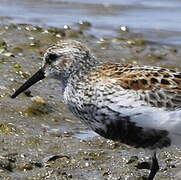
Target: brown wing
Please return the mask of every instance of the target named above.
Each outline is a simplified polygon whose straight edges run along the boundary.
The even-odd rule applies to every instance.
[[[116,80],[116,83],[123,87],[123,88],[137,91],[141,98],[142,99],[143,99],[154,106],[159,107],[165,107],[170,108],[181,107],[181,72],[177,72],[174,70],[170,70],[165,68],[155,67],[143,66],[143,67],[136,65],[130,65],[114,64],[108,63],[100,66],[95,70],[102,76],[100,77],[110,78]]]

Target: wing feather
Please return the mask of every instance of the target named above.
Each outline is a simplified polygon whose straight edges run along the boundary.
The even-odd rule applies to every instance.
[[[164,68],[147,66],[129,65],[108,63],[101,65],[96,68],[96,77],[103,78],[110,80],[119,85],[123,88],[129,90],[135,90],[140,97],[140,99],[145,101],[155,107],[177,108],[181,108],[181,72],[176,72],[175,70],[171,70]]]

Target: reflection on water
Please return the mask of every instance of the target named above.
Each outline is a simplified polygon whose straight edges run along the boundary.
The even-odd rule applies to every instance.
[[[7,0],[2,0],[0,8],[0,16],[10,17],[9,21],[17,23],[28,23],[42,25],[47,25],[59,27],[65,24],[72,24],[79,21],[84,20],[91,22],[93,25],[93,33],[98,36],[105,35],[112,35],[117,28],[121,25],[125,25],[131,28],[136,31],[141,32],[145,34],[145,38],[164,43],[168,43],[181,44],[181,10],[180,12],[181,5],[181,1],[175,0],[171,1],[167,0],[157,0],[148,1],[138,0],[121,1],[113,0],[93,0],[89,1],[79,0],[69,0],[65,1],[57,0],[30,0],[32,1],[26,0],[13,0],[15,1]],[[162,38],[162,33],[164,34]],[[151,34],[155,34],[154,36]]]
[[[97,134],[91,130],[81,130],[83,131],[78,131],[80,132],[73,135],[73,136],[79,139],[83,139],[81,140],[85,139],[92,138],[96,136],[97,136]]]

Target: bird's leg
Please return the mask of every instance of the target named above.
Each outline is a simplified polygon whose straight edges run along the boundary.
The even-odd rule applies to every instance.
[[[148,175],[148,180],[153,180],[153,179],[158,171],[159,169],[158,161],[156,156],[156,152],[155,151],[152,157],[152,163],[151,167],[150,171],[151,169],[149,176]]]

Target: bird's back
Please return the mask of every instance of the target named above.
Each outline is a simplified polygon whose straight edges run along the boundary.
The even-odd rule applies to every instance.
[[[69,92],[65,92],[65,98],[67,101],[72,112],[82,119],[85,124],[86,124],[99,134],[107,138],[120,141],[128,144],[140,147],[160,148],[168,146],[172,143],[179,143],[181,126],[181,73],[175,71],[157,67],[125,65],[120,64],[106,63],[93,68],[90,72],[74,84],[72,88],[69,88]],[[73,98],[67,98],[72,93]]]

